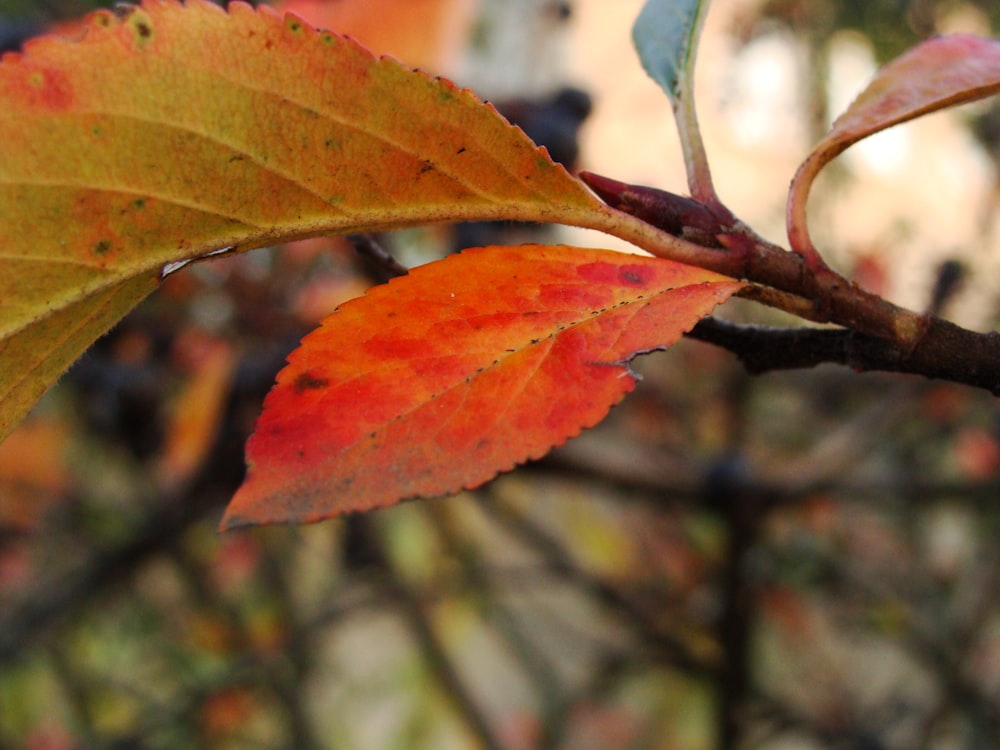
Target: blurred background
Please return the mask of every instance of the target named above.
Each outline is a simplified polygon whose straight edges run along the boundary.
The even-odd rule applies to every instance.
[[[169,276],[158,293],[93,347],[0,449],[0,748],[267,748],[583,750],[892,750],[983,750],[1000,746],[1000,412],[987,393],[903,376],[858,375],[838,366],[749,377],[729,353],[691,340],[639,363],[645,379],[601,426],[479,491],[311,525],[216,534],[221,511],[243,477],[243,445],[285,355],[336,305],[386,276],[343,239],[318,239],[197,265]],[[348,32],[377,50],[472,86],[570,167],[684,193],[685,178],[667,101],[642,72],[628,40],[640,0],[291,0],[285,4],[316,24]],[[996,0],[717,0],[699,59],[698,104],[717,189],[736,214],[773,241],[782,242],[785,191],[799,160],[879,65],[930,34],[956,31],[995,34],[1000,18]],[[869,288],[917,310],[933,309],[976,330],[993,330],[1000,310],[996,213],[1000,110],[988,101],[896,128],[851,149],[820,178],[810,207],[814,237],[831,263]],[[609,239],[571,230],[503,225],[467,225],[404,231],[376,238],[407,266],[468,246],[545,239],[619,248]],[[32,33],[78,34],[76,19],[96,2],[0,0],[0,47],[14,51]],[[721,316],[780,325],[786,318],[737,300]]]

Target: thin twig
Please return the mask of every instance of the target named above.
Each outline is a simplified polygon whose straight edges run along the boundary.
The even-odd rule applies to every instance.
[[[346,239],[352,244],[357,254],[366,262],[370,275],[379,283],[384,283],[393,278],[408,275],[408,269],[397,261],[388,250],[383,247],[373,234],[369,233],[347,235]]]
[[[714,487],[718,503],[723,504],[728,524],[727,552],[721,583],[724,596],[724,609],[719,625],[719,639],[725,656],[718,682],[717,750],[736,750],[741,744],[747,704],[752,684],[752,670],[750,640],[755,614],[755,591],[749,576],[750,555],[756,543],[762,519],[763,499],[738,489],[738,483],[733,486],[725,484]]]
[[[501,603],[492,578],[482,558],[471,550],[471,545],[464,541],[452,517],[443,506],[431,503],[425,510],[432,519],[447,552],[461,563],[463,575],[468,581],[469,587],[484,604],[487,624],[496,632],[520,667],[533,684],[537,695],[543,707],[543,734],[549,733],[559,714],[558,697],[566,692],[557,672],[547,654],[530,637],[513,613]]]
[[[373,534],[371,540],[374,547],[373,553],[379,555],[379,569],[386,577],[385,586],[390,591],[414,637],[424,658],[440,684],[447,698],[451,701],[463,722],[484,750],[503,750],[503,746],[485,716],[468,690],[450,658],[430,619],[424,610],[424,605],[393,567],[378,535]]]
[[[263,544],[260,560],[261,579],[267,584],[270,593],[280,605],[279,610],[285,618],[288,636],[285,645],[285,660],[281,663],[267,665],[272,689],[285,711],[293,747],[304,750],[317,750],[324,745],[316,736],[312,723],[306,711],[305,693],[315,661],[314,653],[316,646],[311,631],[301,622],[292,591],[292,584],[282,567],[279,557],[267,544]]]
[[[919,375],[986,389],[995,395],[1000,395],[1000,333],[980,334],[968,331],[941,319],[931,318],[925,338],[913,352],[905,352],[888,341],[845,329],[813,328],[778,328],[736,324],[714,318],[705,318],[688,333],[688,337],[725,348],[737,356],[749,372],[756,374],[779,370],[810,368],[822,364],[846,365],[859,372],[877,371]]]
[[[492,495],[490,501],[480,503],[480,507],[490,516],[542,555],[550,571],[576,584],[629,624],[648,646],[665,655],[667,661],[683,671],[700,676],[708,676],[714,674],[717,665],[711,664],[691,651],[686,645],[655,625],[651,617],[615,587],[579,569],[570,555],[556,538],[526,518],[507,503]]]

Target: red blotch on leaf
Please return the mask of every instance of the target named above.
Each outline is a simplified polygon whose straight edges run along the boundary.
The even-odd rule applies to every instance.
[[[69,109],[73,103],[73,88],[66,73],[57,69],[34,66],[24,62],[16,77],[12,76],[10,96],[19,100],[29,108],[39,111],[55,112]],[[4,61],[9,62],[17,58],[4,55]]]

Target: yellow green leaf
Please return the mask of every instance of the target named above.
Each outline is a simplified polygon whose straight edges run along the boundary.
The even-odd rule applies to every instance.
[[[234,2],[228,13],[205,1],[147,0],[140,6],[118,15],[103,10],[91,15],[83,40],[46,37],[26,43],[23,54],[7,53],[0,63],[0,438],[6,435],[50,384],[95,339],[158,285],[164,267],[229,247],[239,251],[306,236],[390,228],[439,221],[500,218],[585,224],[593,211],[608,212],[557,163],[471,93],[386,59],[378,60],[352,41],[311,28],[296,18]]]

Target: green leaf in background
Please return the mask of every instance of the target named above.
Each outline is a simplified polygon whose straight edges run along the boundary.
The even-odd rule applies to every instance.
[[[645,71],[667,94],[675,108],[684,96],[691,78],[691,70],[703,21],[709,5],[709,0],[648,0],[635,21],[632,31],[633,41]]]

